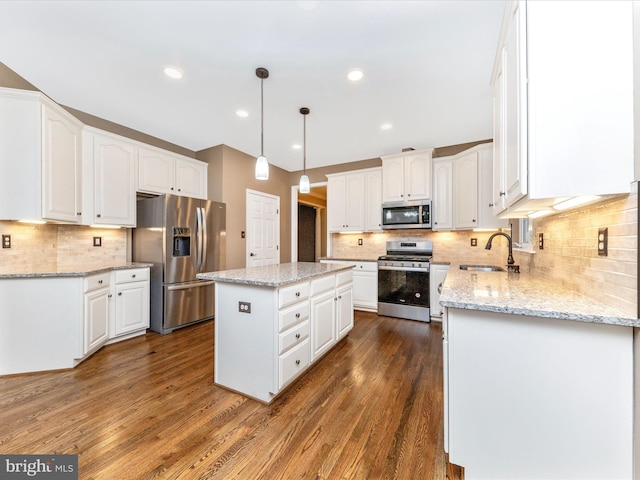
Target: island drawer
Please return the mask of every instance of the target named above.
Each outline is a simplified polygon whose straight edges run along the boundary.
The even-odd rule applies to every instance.
[[[302,300],[307,299],[309,294],[309,282],[303,282],[279,289],[279,308],[281,308]]]
[[[279,357],[279,388],[281,388],[292,380],[306,370],[310,362],[310,343],[308,339]]]
[[[279,312],[279,333],[294,325],[309,318],[309,303],[306,301],[299,303]]]
[[[132,282],[149,280],[149,268],[140,268],[136,269],[117,270],[115,271],[116,283],[119,284]]]
[[[311,280],[311,295],[313,296],[323,292],[331,290],[335,288],[336,284],[336,275],[330,275],[323,277]]]
[[[345,285],[343,284],[351,283],[353,280],[353,270],[346,270],[348,271],[338,272],[337,277],[336,286]]]
[[[307,320],[302,323],[293,327],[285,333],[279,334],[279,354],[282,354],[291,348],[309,338],[310,322]]]
[[[110,272],[105,272],[107,273],[103,273],[89,276],[84,279],[84,293],[97,289],[109,286],[110,282]]]

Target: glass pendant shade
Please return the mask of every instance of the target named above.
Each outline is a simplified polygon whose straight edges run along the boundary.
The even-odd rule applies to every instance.
[[[308,176],[306,174],[301,176],[299,186],[299,192],[302,193],[309,193],[310,191],[310,184]]]
[[[255,178],[258,180],[268,180],[269,176],[269,165],[267,159],[264,155],[259,155],[261,156],[257,157],[255,168]]]

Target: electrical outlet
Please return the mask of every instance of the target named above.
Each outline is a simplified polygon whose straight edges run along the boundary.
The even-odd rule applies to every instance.
[[[243,239],[247,238],[246,237],[245,231],[241,231],[241,238]]]
[[[102,245],[102,237],[98,236],[97,237],[93,237],[93,246],[96,247],[101,247]]]
[[[251,303],[249,302],[239,301],[238,304],[238,308],[239,312],[244,313],[251,313]]]
[[[608,256],[608,228],[598,228],[598,256]]]
[[[538,244],[539,250],[543,250],[544,246],[544,244],[543,233],[539,233],[538,236]]]
[[[470,246],[475,247],[477,246],[477,238],[471,238],[470,241]]]
[[[11,248],[11,236],[9,235],[2,235],[2,248]]]
[[[363,245],[363,239],[358,239],[358,245],[361,246]]]

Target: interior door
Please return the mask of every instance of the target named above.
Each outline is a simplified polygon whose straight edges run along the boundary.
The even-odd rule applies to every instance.
[[[279,197],[257,191],[247,190],[246,199],[246,267],[278,264],[280,260],[279,245],[279,227],[280,223],[279,206],[280,201]]]

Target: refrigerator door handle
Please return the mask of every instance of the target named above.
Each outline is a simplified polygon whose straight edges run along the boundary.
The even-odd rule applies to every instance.
[[[194,259],[193,257],[194,263],[194,268],[196,272],[200,272],[200,244],[201,240],[200,229],[201,231],[200,222],[200,215],[199,208],[196,208],[195,215],[195,246]]]
[[[201,261],[200,270],[202,271],[206,264],[207,255],[208,239],[208,234],[205,209],[201,207],[200,209],[201,213],[201,228],[202,240]]]

